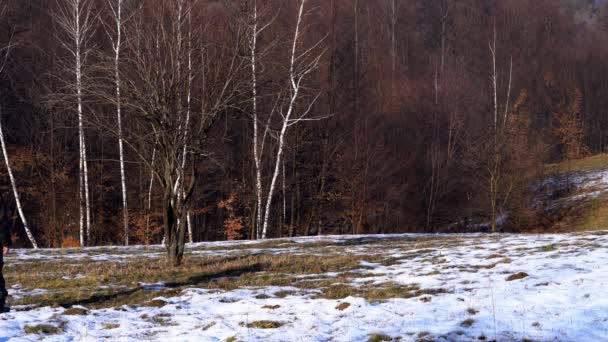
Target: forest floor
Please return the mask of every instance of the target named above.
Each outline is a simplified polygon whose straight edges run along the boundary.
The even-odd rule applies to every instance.
[[[166,266],[161,246],[145,246],[51,250],[14,250],[5,268],[13,312],[0,314],[0,340],[95,341],[99,340],[242,341],[464,341],[478,340],[517,341],[608,341],[608,232],[596,231],[575,234],[529,235],[499,234],[348,236],[331,236],[270,240],[262,242],[215,242],[189,245],[184,265],[178,268]]]

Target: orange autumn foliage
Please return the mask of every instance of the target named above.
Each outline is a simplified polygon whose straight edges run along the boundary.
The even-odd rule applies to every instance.
[[[224,230],[227,240],[236,240],[244,238],[243,232],[244,228],[243,222],[243,218],[241,216],[237,216],[235,207],[237,203],[237,197],[235,193],[231,193],[228,199],[220,201],[218,204],[218,208],[225,209],[228,213],[228,218],[225,219],[223,224]]]

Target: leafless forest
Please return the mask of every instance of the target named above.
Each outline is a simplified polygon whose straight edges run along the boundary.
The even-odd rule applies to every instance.
[[[110,244],[144,244],[165,242],[172,261],[178,265],[186,241],[264,238],[307,235],[486,230],[552,230],[551,220],[533,207],[536,184],[548,174],[545,165],[605,151],[608,128],[608,4],[590,1],[520,0],[5,0],[0,36],[3,63],[0,104],[3,157],[0,191],[20,245],[53,247]]]

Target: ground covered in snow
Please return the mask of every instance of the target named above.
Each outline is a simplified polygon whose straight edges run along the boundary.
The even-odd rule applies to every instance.
[[[102,248],[63,250],[18,250],[8,259],[6,272],[11,289],[13,312],[0,315],[0,341],[38,340],[61,341],[87,340],[238,341],[460,341],[478,340],[517,341],[608,341],[608,235],[604,231],[577,234],[543,235],[413,235],[321,237],[271,240],[260,243],[250,242],[206,243],[191,245],[185,265],[177,270],[163,264],[161,247]]]

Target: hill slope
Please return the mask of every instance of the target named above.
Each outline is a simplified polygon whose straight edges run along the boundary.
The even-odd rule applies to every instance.
[[[538,187],[539,193],[535,206],[542,208],[551,222],[551,230],[564,232],[608,229],[608,155],[601,154],[577,160],[568,161],[548,166],[552,176],[543,181]]]

